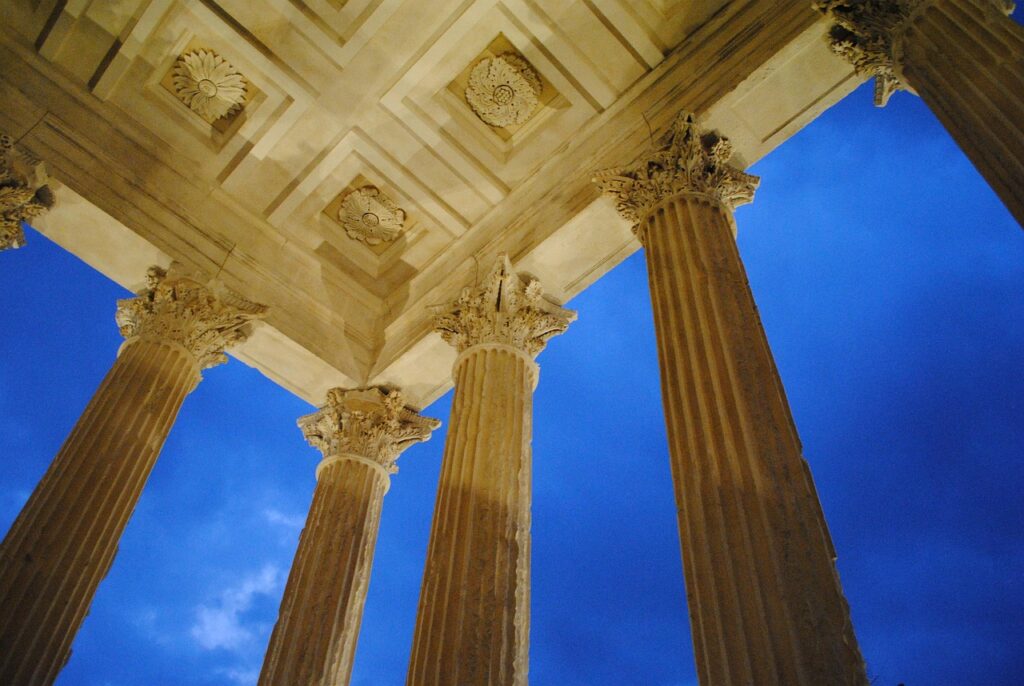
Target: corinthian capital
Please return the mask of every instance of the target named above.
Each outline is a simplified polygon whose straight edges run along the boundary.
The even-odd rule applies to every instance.
[[[47,179],[44,166],[41,162],[25,152],[15,150],[13,139],[5,135],[0,135],[0,250],[22,247],[25,241],[21,221],[29,221],[42,214],[54,204],[54,196],[51,190],[46,184]]]
[[[347,389],[335,388],[328,391],[325,405],[315,413],[299,418],[298,424],[308,442],[320,451],[325,459],[349,454],[353,454],[377,463],[390,473],[398,471],[395,463],[400,454],[411,445],[428,440],[432,431],[441,425],[438,420],[422,416],[406,406],[400,392],[379,387],[361,389]]]
[[[151,267],[147,274],[147,287],[138,293],[137,297],[118,301],[116,319],[122,335],[127,339],[138,338],[179,343],[195,357],[200,370],[226,362],[225,350],[246,340],[251,332],[251,322],[262,318],[266,314],[267,307],[246,300],[215,283],[203,284],[191,277],[182,275],[177,265],[172,265],[169,272],[158,267]]]
[[[875,105],[882,108],[896,90],[911,90],[899,77],[901,53],[900,43],[904,30],[916,13],[936,0],[816,0],[813,4],[814,8],[832,18],[835,23],[830,30],[829,39],[832,51],[852,64],[859,75],[875,78]],[[987,0],[1006,14],[1012,13],[1015,5],[1013,0]]]
[[[604,193],[614,198],[620,214],[633,224],[634,232],[639,235],[638,228],[654,207],[667,198],[682,194],[700,195],[729,210],[752,201],[759,179],[727,164],[733,153],[731,144],[727,138],[702,129],[696,116],[689,112],[680,112],[670,129],[659,141],[657,147],[631,166],[601,171],[596,174],[594,180]]]
[[[525,280],[514,272],[507,256],[502,255],[486,278],[477,286],[465,289],[453,303],[433,307],[434,327],[444,340],[461,352],[475,345],[493,343],[508,345],[535,356],[541,352],[550,338],[564,332],[570,323],[576,319],[576,313],[561,307],[545,298],[540,283],[535,280]]]

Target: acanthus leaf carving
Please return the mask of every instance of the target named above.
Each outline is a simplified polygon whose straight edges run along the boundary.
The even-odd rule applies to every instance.
[[[435,330],[460,353],[475,345],[493,343],[508,345],[535,356],[541,352],[549,339],[564,332],[570,323],[576,319],[576,312],[561,307],[545,298],[540,282],[533,280],[525,280],[514,272],[507,256],[503,254],[483,282],[472,288],[465,288],[454,302],[433,307]]]
[[[22,247],[26,243],[21,221],[29,222],[44,213],[55,204],[55,197],[47,182],[46,172],[41,162],[25,152],[15,149],[13,139],[6,135],[0,135],[0,250]]]
[[[234,113],[244,105],[248,86],[246,79],[224,58],[211,50],[197,49],[186,52],[179,57],[173,69],[173,83],[175,94],[184,104],[210,124],[221,118]]]
[[[906,28],[916,14],[935,0],[815,0],[813,8],[827,15],[835,22],[829,33],[829,43],[833,52],[853,65],[857,75],[875,78],[875,106],[884,107],[897,90],[914,90],[900,78],[901,40]],[[989,0],[1001,11],[1011,14],[1015,7],[1014,0]]]
[[[308,442],[320,451],[325,458],[347,454],[353,454],[378,463],[389,473],[397,472],[396,462],[401,453],[411,445],[428,440],[432,431],[441,426],[437,419],[425,417],[405,405],[404,397],[398,390],[379,387],[356,389],[334,388],[328,391],[325,405],[315,413],[299,418],[298,424]]]
[[[406,217],[405,211],[395,205],[393,201],[375,186],[365,186],[352,191],[345,196],[338,211],[338,217],[348,236],[353,239],[361,241],[371,246],[394,240],[403,229]]]
[[[180,344],[193,355],[200,370],[227,362],[225,350],[246,340],[251,332],[251,322],[265,317],[267,308],[242,298],[216,283],[205,284],[190,276],[182,274],[179,266],[173,264],[169,271],[158,267],[151,267],[147,274],[147,286],[134,298],[119,300],[116,318],[122,336],[127,340],[139,338]]]
[[[594,180],[604,193],[612,197],[621,216],[632,223],[634,232],[640,237],[639,228],[652,209],[667,198],[682,194],[700,195],[730,211],[743,204],[751,202],[760,180],[728,164],[733,154],[732,146],[728,139],[714,132],[703,131],[694,113],[681,112],[653,151],[631,166],[601,171],[595,174]]]
[[[480,119],[491,126],[501,128],[525,123],[539,106],[542,84],[539,76],[526,60],[511,51],[492,58],[486,58],[477,63],[470,73],[465,93],[466,100]]]

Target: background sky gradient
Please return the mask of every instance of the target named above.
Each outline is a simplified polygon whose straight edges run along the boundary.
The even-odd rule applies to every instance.
[[[840,556],[838,563],[869,672],[879,686],[1015,686],[1024,675],[1024,500],[1021,496],[1024,448],[1024,234],[921,101],[904,93],[876,112],[866,85],[753,168],[763,180],[755,203],[737,211],[740,248]],[[531,682],[536,686],[695,686],[643,252],[635,254],[571,303],[580,318],[543,353],[535,407]],[[318,453],[305,444],[294,420],[313,409],[236,360],[215,369],[186,401],[58,683],[62,686],[230,686],[255,682],[311,494]],[[27,248],[0,254],[0,460],[0,531],[6,531],[113,361],[120,341],[113,319],[115,302],[125,291],[31,230]],[[353,679],[355,686],[400,685],[404,681],[446,427],[429,442],[406,451],[387,498]],[[450,393],[424,412],[448,423]]]

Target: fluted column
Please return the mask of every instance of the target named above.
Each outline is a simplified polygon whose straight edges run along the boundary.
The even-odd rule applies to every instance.
[[[47,184],[47,178],[44,166],[40,161],[23,151],[15,149],[13,139],[6,135],[0,135],[0,251],[22,247],[25,241],[21,221],[29,221],[42,214],[54,204],[54,195]]]
[[[868,683],[834,565],[835,557],[823,515],[735,243],[732,207],[751,200],[758,180],[726,165],[732,151],[726,139],[699,129],[694,116],[683,113],[657,148],[632,167],[602,172],[596,180],[615,200],[645,246],[661,371],[662,390],[698,676],[704,686],[861,686]]]
[[[217,296],[204,285],[153,268],[148,288],[137,297],[118,302],[117,321],[126,340],[113,366],[0,546],[0,683],[21,686],[51,685],[70,655],[72,641],[89,608],[96,589],[112,565],[121,536],[185,396],[199,383],[201,369],[226,361],[222,349],[245,338],[248,321],[262,314],[263,308],[227,295]]]
[[[381,388],[346,390],[338,388],[328,392],[326,406],[298,421],[309,443],[320,450],[324,458],[317,467],[317,484],[306,525],[302,533],[260,677],[259,686],[343,686],[349,683],[380,521],[383,498],[389,486],[389,475],[397,471],[396,461],[401,452],[414,443],[427,440],[439,421],[421,416],[405,406],[400,392]]]
[[[521,686],[527,683],[529,626],[532,397],[539,373],[534,359],[551,337],[564,331],[576,315],[544,299],[539,282],[526,282],[513,272],[509,260],[503,256],[481,285],[464,291],[456,302],[435,309],[435,329],[460,352],[453,368],[455,390],[419,606],[407,683],[411,686]]]
[[[851,62],[860,74],[876,77],[876,103],[882,107],[895,90],[908,89],[920,95],[1018,220],[1024,227],[1024,28],[1008,16],[1014,9],[1013,0],[818,0],[814,5],[836,21],[829,36],[833,50]]]

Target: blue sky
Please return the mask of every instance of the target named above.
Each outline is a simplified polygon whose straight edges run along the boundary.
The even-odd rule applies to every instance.
[[[870,87],[863,87],[752,169],[764,179],[756,202],[737,213],[740,247],[840,555],[839,567],[870,673],[880,686],[1013,686],[1024,672],[1024,500],[1020,496],[1024,467],[1024,234],[919,99],[900,93],[883,112],[871,107]],[[689,686],[695,684],[643,254],[637,253],[572,302],[580,318],[540,356],[541,380],[536,396],[531,680],[532,684]],[[60,686],[254,685],[312,489],[318,453],[306,446],[294,420],[311,408],[235,360],[214,370],[187,400],[60,678]],[[124,291],[33,231],[27,248],[0,254],[0,456],[0,530],[6,531],[114,359],[120,340],[113,320],[114,302]],[[407,451],[387,496],[353,680],[357,686],[403,684],[445,433],[443,426],[430,442]],[[450,394],[425,412],[447,422]]]

